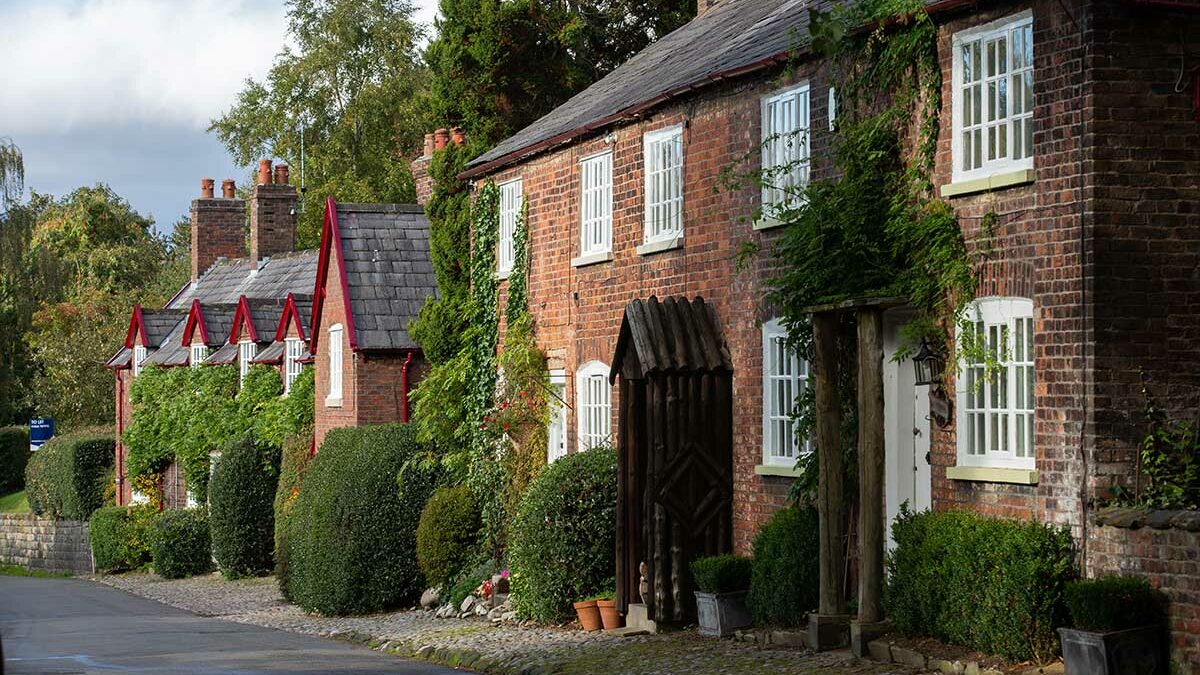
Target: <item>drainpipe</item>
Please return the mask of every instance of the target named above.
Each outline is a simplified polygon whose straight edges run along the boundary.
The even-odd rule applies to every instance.
[[[123,506],[123,450],[120,440],[124,430],[123,426],[124,390],[120,370],[114,370],[117,388],[116,423],[117,432],[116,455],[115,462],[116,466],[114,480],[116,484],[116,502],[118,506]]]
[[[413,359],[413,352],[409,351],[402,366],[402,417],[401,422],[408,423],[410,418],[409,401],[409,369]]]

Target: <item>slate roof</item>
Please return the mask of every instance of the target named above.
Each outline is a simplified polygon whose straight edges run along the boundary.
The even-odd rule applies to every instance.
[[[255,357],[251,359],[251,363],[266,364],[277,364],[281,362],[284,354],[285,344],[283,341],[274,341],[266,348],[257,352]]]
[[[190,351],[181,344],[186,323],[186,319],[178,321],[170,332],[164,339],[160,348],[149,354],[142,365],[176,366],[187,365]]]
[[[272,342],[286,303],[286,296],[271,299],[247,299],[250,310],[250,320],[254,325],[259,344],[268,344]],[[307,299],[308,305],[311,306],[311,295],[296,296],[298,309],[301,297]],[[305,315],[305,322],[307,322],[307,315]]]
[[[218,347],[227,343],[231,331],[234,315],[236,311],[236,304],[232,305],[224,304],[220,305],[208,304],[201,304],[200,309],[206,330],[208,339],[206,343],[209,347]],[[192,337],[193,341],[200,336],[197,328]]]
[[[241,294],[250,299],[282,299],[290,292],[297,294],[312,294],[318,258],[317,249],[279,254],[265,260],[252,275],[249,258],[219,259],[195,283],[186,285],[168,304],[169,308],[187,308],[193,299],[198,299],[205,304],[236,304]]]
[[[338,204],[336,210],[356,339],[356,349],[363,350],[412,349],[417,347],[407,332],[408,325],[416,317],[427,298],[435,294],[436,286],[429,246],[429,223],[422,209],[414,205],[374,204]],[[337,283],[337,279],[329,279],[326,283]]]
[[[726,0],[701,16],[650,45],[606,76],[546,115],[469,163],[466,174],[471,175],[521,159],[522,154],[531,154],[539,144],[565,143],[583,134],[603,128],[621,119],[627,119],[670,97],[776,59],[786,52],[801,45],[808,37],[808,6],[831,4],[826,0]],[[483,166],[502,159],[506,160],[492,167]]]
[[[156,348],[160,346],[165,338],[179,321],[186,319],[186,308],[180,309],[146,309],[141,310],[146,335],[147,347]]]
[[[204,362],[207,365],[224,365],[234,363],[237,359],[239,355],[239,345],[227,342],[210,355]]]
[[[111,357],[105,364],[105,368],[116,369],[121,369],[129,366],[132,359],[132,350],[128,348],[122,347],[118,352]]]

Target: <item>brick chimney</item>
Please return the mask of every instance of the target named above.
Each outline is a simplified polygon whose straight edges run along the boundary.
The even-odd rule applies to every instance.
[[[432,193],[432,178],[430,174],[430,166],[434,152],[441,150],[451,145],[462,147],[466,142],[465,131],[460,127],[455,127],[451,129],[438,129],[435,133],[425,134],[422,155],[412,161],[410,168],[414,178],[418,205],[425,206]]]
[[[297,190],[289,184],[289,171],[286,165],[275,165],[273,174],[270,160],[262,160],[259,164],[258,181],[252,192],[250,214],[250,258],[256,270],[264,258],[295,250],[296,238],[296,213],[298,198]]]
[[[698,17],[702,16],[707,12],[719,4],[722,0],[697,0],[697,9],[696,16]]]
[[[194,282],[219,258],[238,258],[245,255],[244,225],[245,221],[244,202],[234,196],[232,180],[226,180],[223,187],[228,186],[228,190],[223,189],[223,198],[214,198],[214,180],[207,178],[201,181],[201,196],[191,203],[191,278]]]

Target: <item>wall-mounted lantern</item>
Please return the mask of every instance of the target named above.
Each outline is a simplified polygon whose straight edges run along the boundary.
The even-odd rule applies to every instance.
[[[942,384],[945,366],[945,358],[937,351],[932,348],[927,340],[923,339],[919,351],[912,358],[916,376],[916,385],[920,386],[925,385],[939,386]]]

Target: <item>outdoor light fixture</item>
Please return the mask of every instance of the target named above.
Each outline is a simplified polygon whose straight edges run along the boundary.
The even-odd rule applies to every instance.
[[[937,351],[932,348],[926,339],[922,339],[921,345],[917,354],[912,357],[916,376],[915,384],[919,386],[926,385],[941,386],[945,367],[945,358]]]

